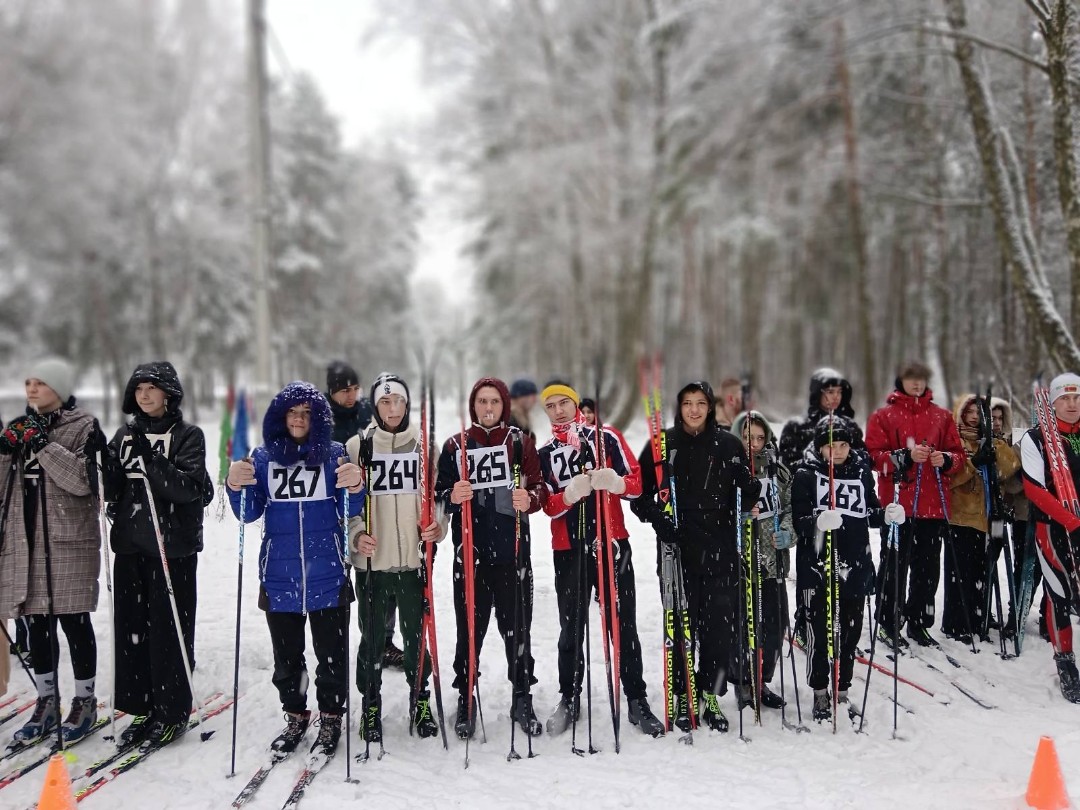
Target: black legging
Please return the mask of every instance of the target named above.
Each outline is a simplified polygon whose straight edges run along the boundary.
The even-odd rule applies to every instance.
[[[31,657],[35,674],[46,675],[56,670],[59,659],[59,644],[56,628],[57,619],[67,638],[74,677],[77,681],[94,679],[96,672],[97,654],[96,639],[89,612],[53,616],[51,623],[47,615],[27,615]]]

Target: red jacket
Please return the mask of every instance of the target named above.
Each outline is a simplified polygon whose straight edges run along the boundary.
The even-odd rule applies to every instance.
[[[890,453],[924,443],[945,453],[948,460],[942,468],[942,488],[946,504],[951,509],[950,491],[947,477],[953,473],[962,470],[966,457],[953,416],[949,411],[932,403],[932,390],[927,389],[921,397],[916,398],[898,390],[889,395],[886,405],[873,413],[867,423],[865,444],[878,478],[878,494],[882,504],[892,503],[894,463]],[[927,461],[921,465],[921,479],[917,514],[914,505],[918,464],[907,469],[901,482],[900,503],[909,516],[932,519],[945,519],[932,465]]]
[[[563,491],[571,476],[582,470],[581,454],[554,436],[539,449],[541,473],[549,493],[543,507],[545,513],[551,518],[552,546],[555,551],[569,550],[576,545],[580,519],[577,505],[567,505],[563,497]],[[622,496],[605,492],[612,538],[622,541],[628,537],[620,501],[624,499],[634,499],[642,494],[641,468],[621,433],[610,427],[604,425],[603,432],[606,465],[618,472],[627,486]],[[591,542],[595,535],[596,493],[590,493],[584,500],[585,539]],[[589,459],[595,451],[595,428],[580,425],[577,429],[581,444],[590,448]],[[567,447],[564,463],[559,451]]]

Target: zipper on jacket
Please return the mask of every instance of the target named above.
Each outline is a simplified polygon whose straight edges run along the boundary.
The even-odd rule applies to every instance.
[[[304,616],[308,613],[307,606],[307,585],[306,562],[304,547],[304,533],[303,504],[301,501],[298,506],[300,558],[301,564],[301,612]]]

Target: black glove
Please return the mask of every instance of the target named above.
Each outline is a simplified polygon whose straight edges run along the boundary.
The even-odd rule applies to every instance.
[[[907,449],[898,449],[889,454],[890,461],[898,472],[902,474],[906,472],[912,465],[911,452]]]
[[[652,523],[658,540],[667,545],[677,545],[679,542],[679,531],[673,522],[665,516],[661,516]]]
[[[994,446],[992,441],[984,440],[977,451],[971,457],[972,464],[976,467],[981,467],[988,466],[995,463],[996,457]]]
[[[100,453],[105,454],[107,446],[107,438],[101,429],[98,420],[94,419],[92,430],[88,436],[84,445],[84,454],[88,457],[93,457]]]
[[[142,458],[147,464],[153,455],[153,450],[148,439],[143,431],[132,422],[128,426],[128,434],[131,440],[132,458]]]
[[[22,433],[25,426],[23,418],[19,418],[12,420],[0,434],[0,454],[6,455],[10,455],[23,444]]]
[[[30,412],[24,418],[24,426],[22,434],[22,442],[36,454],[40,452],[48,442],[48,433],[49,423],[46,418],[35,412]]]

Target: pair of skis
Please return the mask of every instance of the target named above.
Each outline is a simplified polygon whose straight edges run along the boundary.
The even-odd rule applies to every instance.
[[[698,721],[693,644],[689,625],[687,600],[683,581],[681,555],[677,545],[661,542],[660,546],[663,619],[663,654],[665,693],[665,726],[671,732],[678,713],[678,694],[675,688],[676,674],[681,669],[689,707],[690,728],[680,740],[688,744],[693,744],[693,733]],[[677,529],[678,518],[675,488],[667,453],[666,433],[663,427],[662,408],[662,357],[658,354],[639,360],[639,380],[649,433],[649,438],[657,485],[657,502],[662,516]]]

